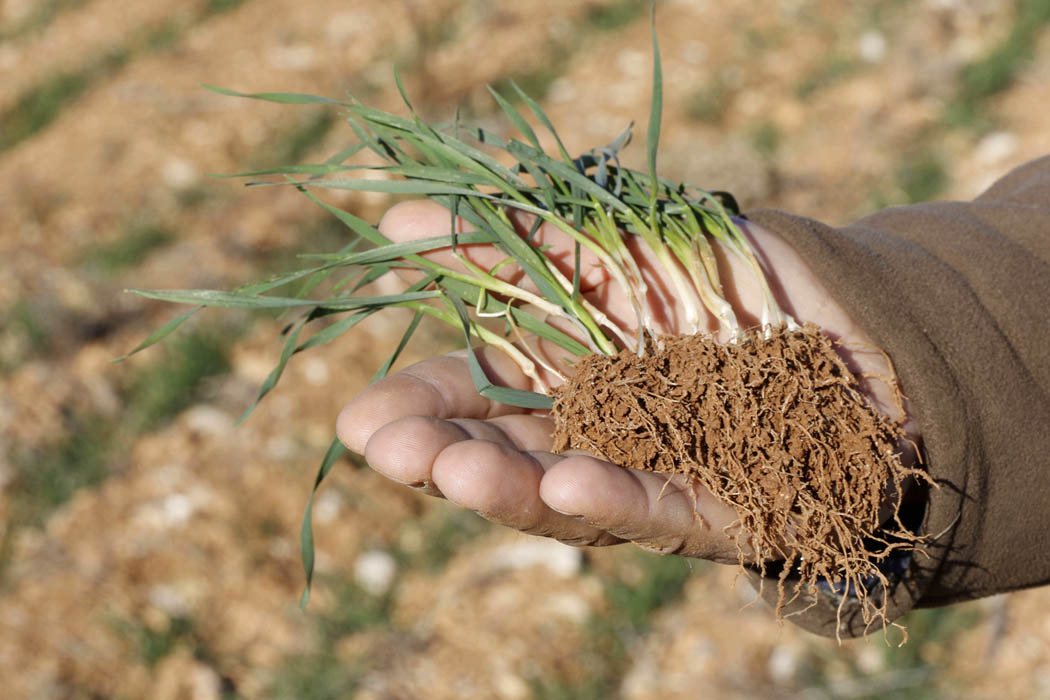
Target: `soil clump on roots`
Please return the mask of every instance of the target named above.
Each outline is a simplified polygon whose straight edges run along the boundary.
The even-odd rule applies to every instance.
[[[844,584],[855,592],[866,624],[885,620],[888,583],[877,564],[897,548],[914,549],[920,541],[893,514],[884,522],[888,494],[900,494],[908,476],[925,477],[922,471],[903,466],[898,447],[904,436],[901,425],[880,413],[869,403],[830,339],[810,324],[798,329],[773,328],[768,334],[752,330],[731,344],[720,344],[711,336],[661,336],[643,357],[626,350],[614,356],[592,355],[579,359],[568,382],[554,390],[555,450],[582,449],[624,467],[685,476],[736,510],[739,521],[726,529],[735,537],[741,565],[753,565],[764,575],[770,561],[788,560],[779,577],[778,618],[785,604],[807,591],[814,601],[818,581]],[[788,600],[785,582],[794,573],[800,583]]]

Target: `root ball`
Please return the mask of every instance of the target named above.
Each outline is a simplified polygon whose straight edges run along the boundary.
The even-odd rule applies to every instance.
[[[719,344],[710,336],[662,336],[644,357],[625,351],[615,356],[592,355],[579,360],[569,381],[554,390],[555,451],[580,448],[623,467],[686,476],[735,509],[739,520],[728,529],[736,541],[742,565],[753,565],[764,573],[769,562],[788,559],[780,579],[779,616],[786,601],[784,581],[792,570],[801,581],[796,591],[813,590],[818,581],[844,582],[856,592],[867,622],[885,620],[886,586],[877,564],[896,548],[915,548],[919,540],[893,517],[883,523],[888,494],[900,493],[906,478],[925,474],[902,464],[898,447],[904,434],[900,424],[878,412],[868,401],[831,341],[811,324],[797,330],[775,329],[770,333],[751,332],[732,344]]]

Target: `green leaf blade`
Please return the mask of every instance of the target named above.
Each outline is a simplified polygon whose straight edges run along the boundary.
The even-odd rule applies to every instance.
[[[269,92],[265,93],[245,93],[226,88],[205,84],[200,86],[212,92],[224,95],[283,104],[314,104],[347,106],[345,102],[324,97],[300,93]]]
[[[330,445],[323,459],[314,482],[305,510],[301,526],[300,538],[302,562],[305,578],[305,584],[303,593],[300,599],[300,609],[305,610],[309,601],[315,565],[315,550],[312,523],[312,508],[315,496],[321,484],[337,461],[347,450],[336,437]]]
[[[162,340],[173,332],[187,320],[203,308],[203,306],[198,306],[177,316],[152,333],[143,341],[137,346],[123,356],[114,359],[112,362],[120,362],[137,353],[153,345]]]

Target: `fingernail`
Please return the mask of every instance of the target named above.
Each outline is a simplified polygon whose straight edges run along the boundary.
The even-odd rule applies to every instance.
[[[585,516],[569,512],[562,511],[552,507],[552,509],[562,515],[578,521],[584,521],[586,520]]]

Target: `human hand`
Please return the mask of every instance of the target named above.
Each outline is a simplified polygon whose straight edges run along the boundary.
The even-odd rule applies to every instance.
[[[502,405],[478,395],[471,378],[464,350],[418,363],[365,389],[342,410],[337,423],[338,436],[348,448],[363,455],[370,466],[384,476],[474,511],[499,524],[576,545],[606,545],[630,541],[650,550],[736,564],[748,543],[735,543],[726,529],[736,521],[736,512],[706,491],[675,477],[621,468],[595,456],[577,452],[551,454],[553,423],[544,413]],[[846,347],[873,347],[873,343],[834,300],[793,249],[771,233],[746,222],[738,222],[767,266],[769,281],[780,306],[800,322],[813,322]],[[412,201],[392,207],[379,227],[382,233],[397,242],[429,237],[449,231],[448,211],[427,201]],[[648,284],[650,307],[657,313],[656,324],[665,333],[684,332],[683,307],[668,287],[660,265],[636,236],[628,241]],[[743,326],[757,326],[762,294],[742,260],[717,248],[725,293]],[[632,327],[631,305],[595,260],[584,255],[581,262],[581,293],[622,327]],[[503,352],[488,348],[478,351],[479,359],[493,384],[542,392]],[[551,245],[546,254],[571,277],[574,247],[570,238],[545,224],[536,235],[536,245]],[[887,375],[881,353],[843,352],[855,375]],[[481,268],[490,268],[504,256],[490,246],[461,246],[460,251]],[[873,381],[865,386],[878,409],[898,418],[890,388]],[[521,272],[507,265],[499,275],[526,286]],[[458,266],[450,252],[429,254],[450,266]],[[716,332],[718,323],[712,316],[706,330]],[[546,354],[556,355],[556,348],[544,347]]]

